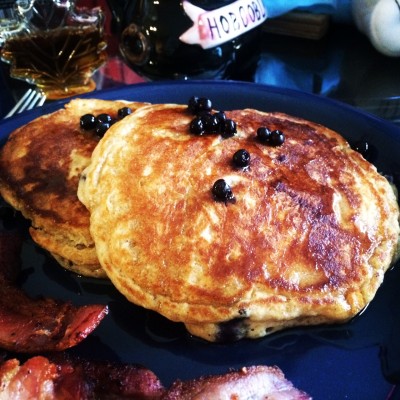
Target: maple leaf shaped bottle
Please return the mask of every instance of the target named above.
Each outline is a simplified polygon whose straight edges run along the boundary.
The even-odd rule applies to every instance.
[[[23,80],[35,85],[45,94],[48,99],[58,99],[88,92],[96,88],[91,76],[107,59],[103,28],[104,20],[103,14],[100,8],[75,10],[72,0],[16,0],[15,6],[18,17],[19,25],[10,35],[4,35],[6,39],[1,50],[1,59],[10,64],[10,75],[15,78]]]

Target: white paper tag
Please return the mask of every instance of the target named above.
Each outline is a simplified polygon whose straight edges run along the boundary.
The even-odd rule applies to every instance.
[[[180,37],[181,41],[188,44],[198,44],[204,49],[208,49],[217,46],[235,38],[252,29],[259,25],[267,19],[267,11],[263,4],[263,0],[238,0],[226,6],[209,11],[205,10],[190,3],[188,0],[184,0],[182,4],[185,12],[193,22],[193,26],[183,33]]]

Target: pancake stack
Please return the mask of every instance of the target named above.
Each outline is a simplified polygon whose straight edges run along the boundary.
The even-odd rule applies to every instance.
[[[94,150],[90,164],[81,175],[77,196],[90,212],[90,230],[101,266],[116,287],[129,301],[157,312],[172,320],[184,323],[190,333],[210,341],[260,337],[286,327],[347,321],[359,312],[373,299],[386,271],[396,258],[399,233],[399,210],[394,192],[388,181],[338,134],[323,126],[281,113],[267,113],[249,109],[226,112],[225,118],[236,123],[236,133],[227,135],[223,132],[203,133],[186,105],[153,104],[139,109],[110,128]],[[273,131],[278,140],[265,139]]]
[[[261,337],[286,327],[345,322],[361,311],[374,297],[383,280],[385,272],[397,258],[399,233],[399,209],[393,189],[387,180],[337,133],[321,125],[281,113],[267,113],[252,109],[234,110],[223,113],[207,110],[193,115],[194,105],[132,103],[91,99],[75,99],[60,110],[37,119],[14,131],[0,152],[0,192],[4,199],[31,221],[30,233],[34,241],[53,256],[63,267],[82,275],[108,278],[129,301],[185,325],[189,333],[209,341],[221,341]],[[81,117],[89,113],[95,115],[108,114],[114,123],[105,133],[81,128]],[[118,116],[118,110],[128,106],[133,113],[122,118]]]

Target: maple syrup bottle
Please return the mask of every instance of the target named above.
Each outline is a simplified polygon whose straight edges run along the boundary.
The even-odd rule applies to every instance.
[[[219,79],[228,78],[248,60],[243,54],[251,55],[253,50],[257,48],[257,38],[262,22],[266,19],[267,13],[261,0],[221,0],[217,1],[203,0],[137,0],[136,4],[123,29],[120,40],[120,51],[126,62],[134,71],[151,80],[162,79]]]
[[[7,18],[7,24],[1,17],[6,14],[1,8],[0,19],[0,59],[10,64],[10,73],[11,77],[22,80],[34,85],[49,99],[56,100],[93,91],[96,85],[92,77],[95,71],[107,61],[107,45],[104,34],[104,15],[100,8],[86,9],[75,7],[75,0],[31,0],[17,2],[18,10],[18,18],[14,20]]]

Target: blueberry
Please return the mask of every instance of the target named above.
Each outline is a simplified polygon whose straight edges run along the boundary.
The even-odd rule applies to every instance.
[[[241,317],[218,323],[218,329],[216,337],[216,342],[221,343],[231,343],[239,340],[246,337],[248,330],[248,326],[246,322],[247,318],[239,318]]]
[[[191,113],[193,114],[197,114],[202,111],[211,111],[212,107],[212,103],[210,99],[204,97],[192,96],[189,100],[188,104],[188,108]]]
[[[241,150],[236,151],[233,156],[233,163],[236,167],[243,168],[248,167],[250,163],[250,154],[247,150],[243,149],[239,149]]]
[[[368,153],[369,148],[369,144],[367,141],[363,140],[358,140],[360,141],[355,142],[352,147],[353,149],[363,155]]]
[[[128,107],[123,107],[119,109],[117,115],[118,113],[118,117],[121,119],[132,113],[132,109]]]
[[[198,110],[198,105],[199,97],[195,96],[192,96],[189,100],[188,104],[188,108],[189,110],[192,114],[196,114]]]
[[[352,149],[358,152],[368,161],[372,163],[375,161],[378,154],[377,148],[371,143],[364,139],[359,139],[361,140],[356,141],[351,145]]]
[[[284,143],[285,139],[284,133],[279,130],[275,130],[271,132],[270,143],[273,146],[280,146]]]
[[[94,115],[92,114],[86,114],[80,117],[80,125],[82,129],[87,130],[91,130],[95,128],[96,124],[96,119]]]
[[[204,123],[202,118],[200,117],[196,117],[191,121],[189,129],[191,133],[197,135],[204,135],[205,131]]]
[[[104,113],[97,115],[97,122],[104,123],[111,123],[112,121],[112,117],[108,114]]]
[[[208,113],[203,115],[202,114],[201,118],[204,124],[205,132],[208,133],[214,133],[218,131],[220,124],[218,118],[214,114]]]
[[[109,122],[98,122],[95,129],[96,134],[100,137],[103,137],[104,135],[107,131],[111,125]]]
[[[262,143],[269,143],[271,135],[271,131],[266,127],[260,127],[257,129],[257,133],[256,135],[258,140]]]
[[[204,97],[200,97],[198,100],[197,105],[197,112],[202,111],[211,111],[212,107],[212,103],[210,99]]]
[[[223,124],[221,134],[223,138],[228,138],[234,136],[234,135],[237,131],[237,127],[236,122],[231,119],[226,119]]]
[[[218,179],[213,185],[212,189],[212,193],[215,200],[218,201],[223,201],[225,202],[234,200],[234,196],[230,187],[224,179]]]
[[[225,112],[223,111],[219,111],[214,114],[217,118],[221,125],[222,125],[227,118]]]

